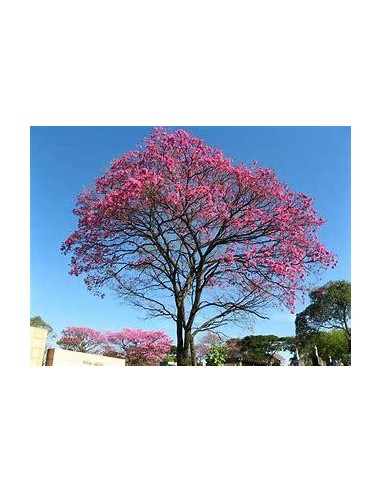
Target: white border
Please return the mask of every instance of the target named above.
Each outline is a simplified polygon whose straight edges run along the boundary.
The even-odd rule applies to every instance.
[[[378,277],[378,224],[372,212],[378,207],[378,181],[372,166],[377,166],[379,133],[374,108],[379,98],[377,67],[379,36],[375,3],[367,1],[356,7],[336,1],[307,4],[303,2],[170,2],[67,2],[63,4],[39,1],[9,3],[2,16],[3,46],[7,46],[3,64],[2,115],[3,156],[2,205],[3,214],[1,252],[3,258],[6,314],[3,351],[6,412],[3,422],[10,431],[6,439],[7,459],[5,475],[16,489],[25,479],[28,490],[43,490],[51,480],[60,489],[100,491],[127,487],[131,490],[238,490],[252,486],[292,491],[296,488],[346,490],[350,485],[373,490],[375,471],[371,434],[378,422],[379,404],[375,399],[377,391],[374,367],[378,360],[379,332],[372,307],[377,305],[371,279]],[[352,125],[353,193],[353,309],[355,367],[334,369],[279,369],[268,371],[212,367],[207,372],[186,368],[168,369],[132,368],[127,371],[61,370],[32,369],[23,365],[27,357],[29,242],[29,125]]]

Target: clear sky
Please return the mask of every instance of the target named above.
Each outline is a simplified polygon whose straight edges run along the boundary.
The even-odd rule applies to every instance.
[[[69,257],[61,255],[60,245],[76,227],[76,218],[72,213],[77,196],[83,188],[91,186],[95,178],[101,175],[112,159],[142,143],[153,127],[31,127],[31,283],[30,310],[31,316],[39,315],[52,326],[57,333],[69,326],[81,326],[104,330],[118,330],[124,327],[165,330],[174,340],[175,330],[168,320],[145,320],[143,312],[122,304],[109,290],[104,300],[96,297],[87,290],[82,279],[68,276]],[[328,270],[315,284],[320,285],[330,280],[350,280],[350,127],[184,127],[185,130],[202,139],[209,145],[222,149],[225,155],[245,164],[258,159],[259,165],[275,169],[280,180],[288,184],[293,191],[300,191],[312,197],[319,215],[328,220],[319,232],[320,241],[337,255],[339,261],[337,268]],[[255,334],[294,335],[294,316],[284,311],[268,311],[270,320],[256,323]],[[233,336],[242,336],[246,333],[241,328],[226,332]],[[180,127],[165,127],[171,131]],[[299,303],[296,310],[300,310],[304,307]]]

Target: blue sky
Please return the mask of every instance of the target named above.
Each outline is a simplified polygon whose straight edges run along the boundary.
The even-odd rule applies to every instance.
[[[72,213],[77,196],[82,189],[91,185],[96,177],[102,174],[113,158],[136,147],[149,133],[152,127],[31,127],[31,250],[30,259],[31,277],[30,310],[31,316],[39,315],[53,326],[54,330],[58,333],[67,326],[83,326],[103,330],[117,330],[123,327],[162,329],[174,338],[175,330],[167,320],[145,320],[143,312],[122,304],[110,291],[104,300],[94,296],[85,288],[82,278],[75,278],[68,275],[69,258],[62,255],[60,251],[61,244],[76,227],[76,218]],[[350,279],[350,127],[183,127],[182,128],[205,140],[207,144],[222,149],[225,155],[239,162],[248,163],[258,159],[260,165],[274,168],[280,180],[288,184],[293,191],[302,191],[313,198],[315,207],[320,215],[326,218],[327,222],[320,230],[319,237],[322,243],[337,255],[339,262],[337,268],[328,270],[315,284],[320,285],[330,280]],[[294,335],[294,316],[284,311],[268,311],[271,320],[256,323],[255,334]],[[233,328],[228,333],[233,336],[243,336],[245,331]],[[165,127],[171,131],[180,127]],[[296,309],[300,310],[304,307],[299,303]]]

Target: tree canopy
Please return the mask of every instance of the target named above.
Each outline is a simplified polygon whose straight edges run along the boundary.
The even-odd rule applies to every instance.
[[[351,283],[348,281],[341,280],[339,281],[332,281],[311,291],[309,295],[311,302],[304,311],[296,315],[295,323],[296,329],[296,336],[300,341],[314,334],[329,330],[341,330],[346,337],[349,354],[351,349],[351,329],[350,325],[351,313]]]
[[[221,343],[218,343],[212,344],[206,360],[206,364],[209,366],[223,366],[225,362],[226,358],[226,348],[224,344],[220,342]]]
[[[49,335],[53,332],[53,331],[52,327],[39,316],[35,316],[30,318],[30,326],[38,327],[46,329]]]
[[[111,353],[118,357],[124,358],[127,365],[157,365],[169,354],[172,341],[168,335],[160,331],[154,331],[138,330],[126,328],[118,333],[110,332],[106,333],[106,351],[111,349]]]
[[[284,346],[282,339],[275,335],[250,335],[241,339],[239,344],[242,358],[244,364],[257,365],[270,365],[273,361],[274,356],[278,351],[282,351]]]
[[[157,365],[169,354],[171,347],[171,339],[164,332],[158,331],[148,331],[136,329],[125,328],[119,332],[102,332],[90,328],[76,327],[69,327],[62,331],[61,337],[56,343],[63,349],[97,354],[122,358],[126,361],[126,365]]]
[[[264,309],[271,304],[294,310],[297,290],[303,288],[305,274],[335,265],[335,257],[318,241],[317,230],[325,221],[317,215],[309,197],[302,193],[292,192],[286,185],[279,182],[273,170],[261,167],[255,162],[249,166],[234,163],[219,150],[213,148],[182,130],[170,134],[162,129],[156,129],[141,148],[127,153],[114,160],[105,174],[97,179],[93,188],[85,191],[79,196],[75,213],[78,217],[78,227],[63,244],[63,251],[71,254],[71,275],[83,275],[90,291],[103,296],[106,285],[116,291],[124,299],[144,309],[148,315],[166,317],[176,324],[178,365],[185,365],[190,357],[195,364],[194,338],[197,334],[218,328],[227,323],[245,321],[250,317],[264,316]]]
[[[101,349],[106,341],[106,338],[104,334],[94,329],[82,327],[69,327],[62,331],[60,339],[56,342],[58,346],[63,349],[82,352],[99,353]]]
[[[298,340],[298,352],[303,361],[304,365],[310,365],[316,362],[316,349],[319,356],[329,365],[332,361],[341,362],[345,365],[350,365],[351,359],[351,355],[348,349],[348,345],[347,338],[343,330],[337,330],[335,329],[331,331],[324,331],[312,333]]]

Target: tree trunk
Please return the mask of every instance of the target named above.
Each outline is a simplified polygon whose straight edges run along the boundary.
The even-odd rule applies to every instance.
[[[349,335],[351,334],[347,335],[347,339],[348,351],[350,355],[351,353],[351,335]]]
[[[179,299],[177,302],[177,352],[176,350],[177,358],[177,366],[196,365],[196,359],[195,355],[193,338],[190,325],[191,323],[186,323],[186,319],[184,305],[183,301]]]
[[[177,365],[180,366],[190,365],[190,347],[191,331],[185,329],[185,313],[183,304],[179,302],[178,306],[177,315]]]
[[[178,309],[177,316],[177,348],[176,352],[177,364],[178,366],[185,365],[183,362],[183,353],[184,349],[183,336],[184,320],[183,316],[182,311],[179,307]]]
[[[183,349],[182,356],[182,365],[190,365],[191,363],[190,349],[191,343],[191,338],[192,338],[190,330],[186,330],[185,333]]]
[[[181,346],[177,345],[177,366],[183,366],[190,365],[190,353],[189,340],[188,342],[184,341],[184,342]]]
[[[191,362],[192,366],[196,366],[197,365],[196,356],[194,345],[194,339],[192,334],[190,337],[190,346]]]
[[[346,320],[345,309],[344,307],[344,330],[346,334],[347,338],[347,342],[348,350],[349,354],[351,354],[351,330],[350,326],[349,328]]]

